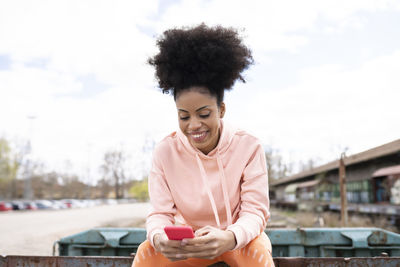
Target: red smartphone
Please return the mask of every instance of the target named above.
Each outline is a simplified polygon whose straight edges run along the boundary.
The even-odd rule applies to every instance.
[[[185,238],[194,238],[194,234],[193,229],[189,226],[167,226],[163,228],[165,229],[164,230],[170,241],[171,240],[181,240]]]

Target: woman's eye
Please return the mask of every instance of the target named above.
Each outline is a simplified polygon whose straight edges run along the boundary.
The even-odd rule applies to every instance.
[[[209,117],[210,115],[210,113],[206,113],[208,114],[201,114],[199,115],[201,119],[202,117],[204,119]]]
[[[189,117],[179,117],[181,118],[179,119],[184,121],[189,119]]]

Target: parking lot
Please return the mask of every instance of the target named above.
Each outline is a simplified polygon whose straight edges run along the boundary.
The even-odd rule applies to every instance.
[[[113,226],[126,227],[143,224],[143,220],[148,212],[149,203],[129,203],[125,204],[101,205],[92,207],[54,210],[18,211],[0,212],[0,255],[51,255],[53,243],[63,237],[96,227],[109,227]]]

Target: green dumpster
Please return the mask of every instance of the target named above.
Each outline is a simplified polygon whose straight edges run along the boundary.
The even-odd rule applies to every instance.
[[[71,236],[65,237],[57,241],[59,254],[61,256],[128,256],[132,253],[136,252],[138,247],[146,238],[146,233],[145,229],[139,228],[97,228],[75,234]],[[55,251],[53,247],[53,255]]]
[[[400,257],[400,235],[392,232],[377,228],[299,228],[297,229],[266,229],[265,231],[271,241],[273,249],[273,257],[372,257],[384,255],[391,257]],[[132,253],[135,253],[138,247],[146,238],[146,233],[145,229],[139,228],[97,228],[63,238],[56,242],[59,247],[59,256],[128,256]]]
[[[400,256],[400,235],[392,232],[377,228],[299,228],[297,229],[269,229],[265,230],[271,241],[273,250],[273,257],[371,257],[385,255],[396,257]]]

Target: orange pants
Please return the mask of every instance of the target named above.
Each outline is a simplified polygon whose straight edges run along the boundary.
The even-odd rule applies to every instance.
[[[203,266],[207,266],[222,261],[226,263],[231,267],[249,266],[254,267],[262,266],[263,267],[274,267],[271,251],[272,252],[270,240],[264,232],[253,240],[244,248],[226,252],[220,256],[212,260],[207,259],[191,258],[184,260],[172,262],[154,249],[148,240],[147,240],[140,245],[137,251],[132,267],[148,267],[155,266],[170,267]]]

